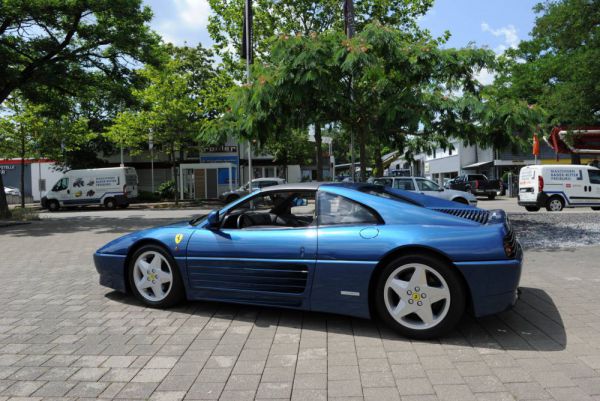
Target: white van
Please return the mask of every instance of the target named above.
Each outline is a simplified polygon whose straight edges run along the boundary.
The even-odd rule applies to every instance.
[[[537,211],[543,206],[549,211],[560,211],[565,207],[590,207],[594,210],[600,210],[600,169],[591,166],[579,165],[533,165],[524,167],[520,170],[518,204],[525,207],[527,211]]]
[[[135,168],[129,167],[116,167],[114,168],[106,168],[79,170],[71,170],[65,173],[63,177],[57,181],[51,190],[42,199],[42,206],[51,211],[55,211],[62,207],[92,205],[99,205],[104,206],[108,209],[119,207],[126,208],[129,204],[130,200],[138,196],[138,178]]]

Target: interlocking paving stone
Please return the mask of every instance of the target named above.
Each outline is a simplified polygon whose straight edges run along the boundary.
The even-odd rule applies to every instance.
[[[228,400],[272,399],[313,400],[391,400],[412,401],[467,400],[488,401],[531,400],[600,401],[600,315],[596,307],[600,302],[600,271],[591,262],[600,260],[600,247],[579,248],[571,251],[528,252],[522,279],[523,297],[513,310],[479,320],[466,316],[457,329],[445,338],[429,341],[403,339],[374,321],[322,314],[208,302],[188,302],[170,310],[147,309],[131,297],[100,287],[90,256],[100,245],[129,230],[170,222],[167,211],[165,220],[155,220],[149,211],[136,219],[93,218],[79,217],[67,223],[59,214],[31,225],[0,229],[0,268],[8,284],[0,297],[0,400],[151,400],[156,401],[217,399]]]

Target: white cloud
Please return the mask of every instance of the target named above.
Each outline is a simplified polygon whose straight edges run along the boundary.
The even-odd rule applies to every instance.
[[[191,28],[201,29],[205,29],[208,23],[208,18],[211,11],[210,5],[209,5],[207,0],[174,0],[174,1],[178,16],[182,23]]]
[[[492,84],[495,79],[495,75],[497,75],[492,71],[488,70],[487,68],[483,68],[476,74],[475,75],[475,79],[479,81],[481,84],[486,85]]]
[[[482,31],[491,33],[494,37],[504,37],[504,44],[500,45],[495,49],[497,53],[502,53],[508,48],[516,48],[520,41],[516,28],[512,25],[508,25],[497,29],[493,29],[490,25],[485,22],[482,22],[481,27]]]

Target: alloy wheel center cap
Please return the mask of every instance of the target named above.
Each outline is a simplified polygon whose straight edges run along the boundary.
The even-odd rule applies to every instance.
[[[421,295],[419,293],[415,292],[412,295],[412,299],[415,301],[420,301],[421,299]]]
[[[149,273],[148,276],[148,281],[155,281],[157,278],[157,274],[155,273]]]

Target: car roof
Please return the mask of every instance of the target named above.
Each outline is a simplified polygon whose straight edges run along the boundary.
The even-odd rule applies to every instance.
[[[265,177],[261,178],[256,178],[252,180],[253,182],[268,181],[285,181],[285,179],[277,177]]]
[[[266,187],[261,189],[261,192],[289,191],[299,191],[303,190],[308,191],[314,190],[315,191],[322,187],[339,187],[351,189],[358,190],[365,187],[370,187],[377,186],[376,184],[364,183],[348,183],[330,182],[326,182],[310,181],[312,182],[289,183],[273,186]]]

